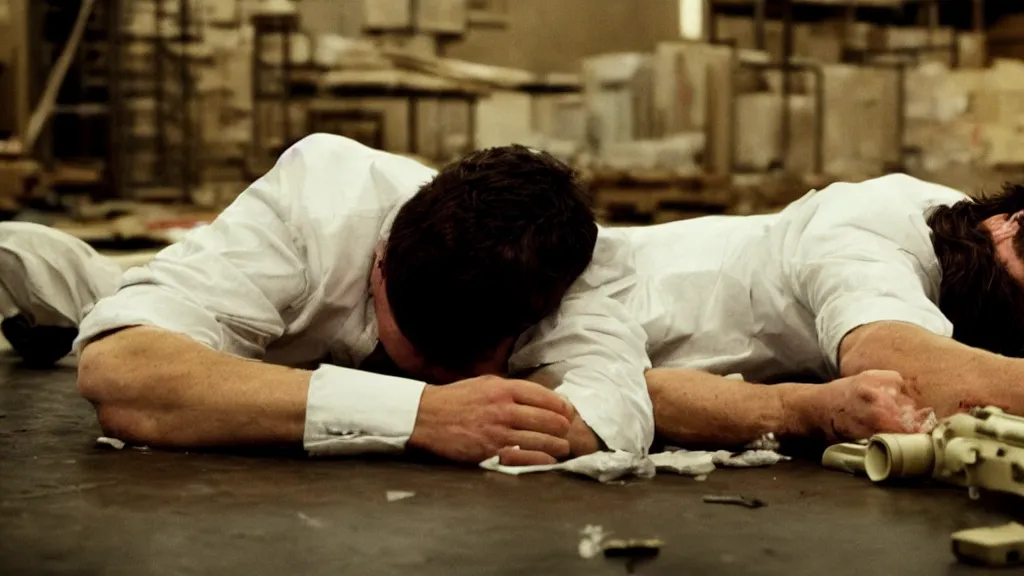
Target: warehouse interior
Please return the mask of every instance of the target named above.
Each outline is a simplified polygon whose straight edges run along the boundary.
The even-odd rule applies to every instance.
[[[39,224],[77,238],[127,271],[213,221],[291,147],[313,133],[334,134],[438,169],[477,150],[516,144],[547,152],[578,172],[598,223],[611,228],[658,225],[709,216],[775,214],[810,191],[900,172],[978,197],[1024,179],[1024,4],[997,0],[0,0],[0,222]],[[982,493],[933,483],[875,486],[862,476],[822,468],[820,448],[799,446],[774,466],[609,483],[562,474],[503,475],[425,457],[312,459],[284,449],[164,450],[104,440],[91,405],[79,396],[73,355],[46,369],[27,367],[0,337],[0,574],[339,574],[682,574],[964,574],[986,571],[951,553],[950,534],[1021,519],[1019,465],[1012,470],[1017,489]],[[1000,563],[1018,563],[1024,548],[1024,527],[1007,546]],[[584,553],[595,531],[612,535],[620,546]],[[721,496],[741,496],[737,506],[714,506]]]

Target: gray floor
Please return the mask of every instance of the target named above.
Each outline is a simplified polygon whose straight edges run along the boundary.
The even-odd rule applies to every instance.
[[[822,470],[808,461],[759,470],[714,471],[705,483],[670,475],[624,486],[607,486],[559,475],[513,477],[436,464],[378,461],[314,461],[278,455],[196,454],[99,449],[92,443],[98,432],[88,405],[75,396],[73,366],[40,373],[21,369],[7,353],[0,351],[0,574],[234,574],[279,576],[289,574],[598,574],[626,574],[624,565],[606,559],[582,560],[577,554],[578,532],[587,524],[600,524],[620,537],[659,537],[666,543],[659,558],[636,568],[636,574],[857,574],[930,575],[974,572],[956,563],[950,553],[949,534],[956,529],[999,523],[1022,511],[1017,501],[989,496],[971,502],[962,491],[933,487],[881,489],[861,479]],[[769,506],[756,510],[701,503],[701,495],[732,493],[762,498]],[[415,491],[411,499],[387,503],[387,490]]]

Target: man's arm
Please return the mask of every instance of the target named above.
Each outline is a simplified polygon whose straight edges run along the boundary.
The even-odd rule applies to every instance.
[[[654,407],[655,421],[658,435],[674,443],[725,446],[743,445],[767,433],[773,433],[779,438],[813,437],[833,441],[865,438],[880,432],[917,432],[923,420],[904,390],[904,384],[898,373],[871,371],[825,384],[754,384],[687,369],[655,369],[647,372],[647,381]]]
[[[1013,413],[1024,414],[1024,395],[1019,384],[1024,373],[1021,360],[1007,358],[963,345],[952,339],[953,327],[934,301],[938,288],[925,271],[925,266],[905,248],[879,235],[856,230],[846,230],[823,239],[815,233],[806,234],[800,256],[792,269],[794,288],[799,300],[815,313],[820,347],[840,376],[851,376],[870,370],[892,370],[900,373],[907,382],[909,394],[923,406],[934,408],[938,416],[944,417],[973,406],[995,404]],[[929,246],[917,246],[915,252],[930,250]],[[849,247],[834,245],[841,240]]]
[[[842,375],[852,375],[874,369],[894,370],[900,373],[908,383],[908,391],[920,404],[933,407],[939,417],[944,417],[974,406],[995,405],[1015,414],[1024,414],[1024,360],[1005,357],[964,345],[950,338],[938,335],[914,325],[897,322],[878,322],[861,326],[850,332],[843,340],[839,352]]]
[[[510,358],[510,370],[514,373],[529,372],[573,403],[578,416],[572,429],[572,451],[574,455],[586,454],[602,448],[646,454],[654,437],[652,409],[643,372],[651,366],[646,350],[646,333],[632,316],[627,305],[638,285],[629,244],[624,238],[603,229],[590,265],[563,300],[558,311],[525,334],[521,341],[526,343]]]
[[[82,395],[96,406],[98,420],[105,434],[130,442],[165,447],[211,447],[237,445],[301,445],[304,432],[307,394],[311,372],[271,365],[217,352],[183,335],[148,327],[136,327],[122,330],[97,340],[86,347],[79,361],[79,388]]]
[[[98,419],[105,434],[134,443],[176,448],[257,445],[299,446],[310,436],[307,403],[311,381],[319,377],[318,373],[276,366],[219,353],[182,335],[147,327],[125,329],[95,341],[84,350],[79,365],[79,387],[82,395],[96,405]],[[572,408],[541,387],[529,383],[486,377],[445,386],[427,386],[419,398],[419,409],[411,417],[416,421],[408,444],[455,460],[477,463],[507,446],[516,445],[535,454],[528,463],[550,463],[569,454],[567,435]],[[364,415],[361,424],[375,427],[379,435],[393,406],[380,405],[381,413]],[[356,371],[341,369],[332,385],[343,387],[364,376]],[[381,450],[366,442],[354,445],[352,452]],[[334,434],[357,435],[358,430],[337,430]],[[544,461],[537,460],[537,454],[548,455]]]

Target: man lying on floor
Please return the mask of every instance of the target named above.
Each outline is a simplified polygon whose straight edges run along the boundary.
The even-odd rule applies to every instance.
[[[769,431],[781,436],[819,436],[826,439],[862,438],[883,430],[915,432],[923,415],[917,408],[932,407],[940,418],[977,405],[997,405],[1015,414],[1024,414],[1024,313],[1024,186],[1011,186],[987,200],[971,201],[957,191],[902,175],[893,175],[856,184],[835,184],[796,201],[779,214],[745,217],[714,217],[619,232],[633,243],[642,292],[631,298],[631,311],[649,333],[649,351],[655,369],[647,373],[658,433],[676,443],[740,443]],[[749,382],[818,382],[844,377],[828,385],[786,384],[764,386],[719,377],[736,373]]]
[[[575,173],[549,155],[515,146],[476,152],[436,173],[412,160],[373,150],[337,136],[313,135],[288,150],[271,171],[239,196],[214,222],[161,252],[150,265],[127,271],[116,294],[99,301],[80,325],[79,388],[95,406],[104,433],[130,442],[176,447],[301,443],[314,455],[389,452],[412,446],[454,460],[477,463],[498,453],[507,464],[546,463],[607,448],[644,453],[653,439],[653,420],[643,374],[648,365],[643,332],[605,292],[606,279],[585,270],[592,259],[618,259],[624,244],[602,240]],[[568,372],[555,392],[531,382],[486,375],[515,373],[556,362]],[[559,309],[558,322],[543,320]]]
[[[648,228],[602,230],[593,262],[558,311],[533,328],[586,264],[572,246],[593,246],[589,216],[578,210],[578,189],[568,170],[544,157],[517,148],[474,155],[442,172],[433,185],[415,192],[433,173],[420,165],[339,139],[315,136],[296,147],[213,225],[166,251],[149,267],[132,271],[118,294],[100,303],[82,326],[81,391],[95,403],[106,433],[156,445],[191,446],[297,442],[301,437],[312,452],[356,453],[420,446],[455,460],[478,461],[512,442],[539,450],[505,451],[506,463],[545,461],[567,455],[549,413],[546,428],[516,406],[524,421],[510,422],[484,404],[526,402],[511,389],[531,394],[534,407],[558,413],[557,397],[518,380],[478,379],[442,389],[409,379],[385,378],[327,365],[312,373],[241,361],[237,357],[261,357],[292,366],[329,360],[378,372],[411,374],[439,385],[472,375],[548,366],[538,377],[577,404],[570,451],[580,455],[598,446],[586,423],[611,447],[641,452],[650,440],[649,405],[635,381],[650,357],[657,369],[646,373],[660,432],[677,443],[743,443],[769,431],[782,436],[864,437],[877,432],[917,430],[920,406],[934,406],[942,416],[965,406],[993,403],[1022,412],[1013,380],[1001,380],[1020,363],[950,341],[952,318],[960,341],[1013,356],[1020,332],[1012,313],[1018,285],[1001,265],[1011,253],[1020,193],[974,204],[957,192],[900,175],[832,187],[796,202],[780,215],[708,218]],[[481,244],[477,221],[509,225],[513,243]],[[497,273],[488,259],[527,244],[521,268]],[[831,384],[759,386],[716,376],[737,373],[752,381],[775,382],[801,375]],[[75,264],[64,269],[104,274],[104,268]],[[431,240],[444,231],[453,235],[439,250]],[[552,282],[540,304],[528,297]],[[509,328],[487,332],[496,317]],[[454,203],[443,210],[435,208],[439,196]],[[543,270],[571,270],[545,280]],[[465,368],[466,356],[488,360]],[[505,396],[488,395],[498,382]],[[449,246],[483,247],[458,252]]]

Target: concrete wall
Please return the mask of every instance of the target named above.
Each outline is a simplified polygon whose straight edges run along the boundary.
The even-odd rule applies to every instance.
[[[457,41],[448,50],[448,56],[489,64],[516,67],[538,72],[577,71],[582,57],[605,52],[628,51],[652,51],[657,41],[679,39],[678,0],[508,0],[509,26],[503,29],[474,28],[462,42]],[[299,4],[304,28],[313,32],[335,32],[350,36],[358,34],[362,19],[362,0],[304,0]]]

